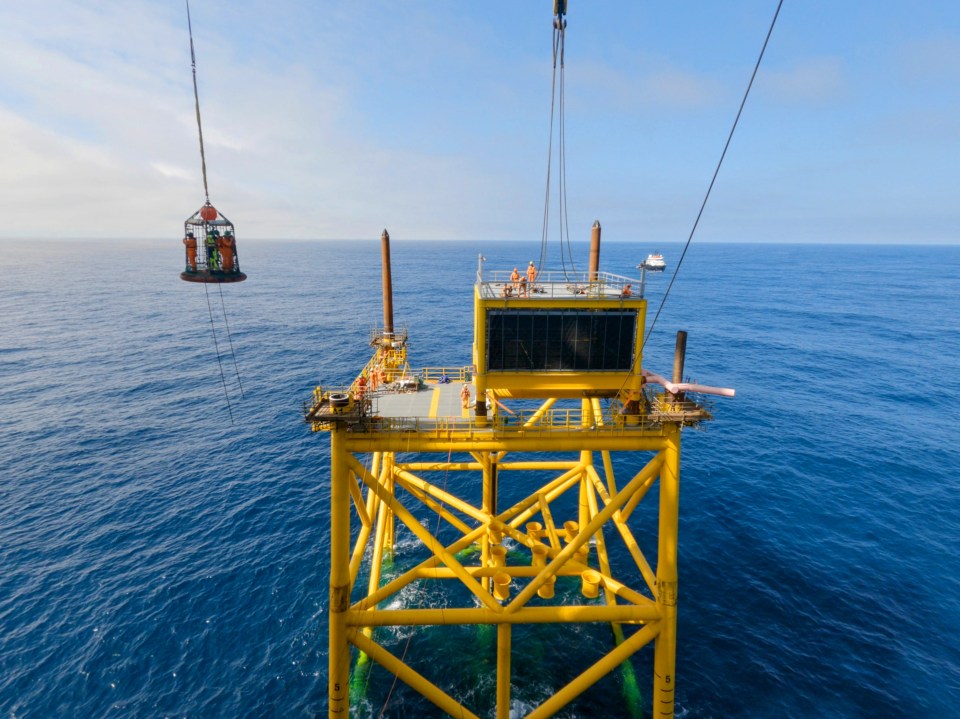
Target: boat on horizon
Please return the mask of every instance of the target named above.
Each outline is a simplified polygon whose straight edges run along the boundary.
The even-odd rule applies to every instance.
[[[637,267],[646,269],[650,271],[662,271],[666,269],[666,264],[662,254],[656,252],[648,255],[647,258]]]

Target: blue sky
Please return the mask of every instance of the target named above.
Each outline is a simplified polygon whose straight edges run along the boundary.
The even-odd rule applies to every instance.
[[[424,1],[192,0],[193,18],[211,198],[247,238],[376,238],[385,226],[396,239],[538,240],[541,232],[548,140],[551,66],[551,0]],[[953,2],[838,2],[786,0],[746,109],[697,234],[697,241],[960,243],[960,5]],[[0,237],[178,237],[183,221],[203,202],[184,6],[179,0],[39,1],[0,5]],[[587,239],[593,219],[602,220],[605,240],[663,243],[686,240],[777,4],[774,0],[661,3],[570,0],[567,34],[567,172],[570,227],[575,239]]]

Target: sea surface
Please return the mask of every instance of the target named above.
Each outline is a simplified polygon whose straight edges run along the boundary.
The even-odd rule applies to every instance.
[[[181,282],[182,246],[152,241],[6,243],[0,246],[0,719],[68,717],[326,717],[329,437],[304,425],[301,406],[317,383],[348,383],[369,357],[368,331],[381,323],[378,241],[240,243],[245,284],[215,288]],[[647,344],[644,366],[669,375],[676,330],[688,330],[687,374],[704,383],[737,388],[737,398],[713,400],[714,422],[683,434],[677,687],[678,717],[807,718],[960,717],[960,247],[747,245],[694,243]],[[393,242],[396,324],[409,328],[412,366],[469,364],[473,275],[481,251],[489,268],[508,269],[539,257],[537,243]],[[444,678],[484,717],[493,717],[483,658],[492,638],[474,629],[410,642],[408,659]],[[551,676],[611,638],[586,628],[566,633],[536,630],[514,645],[516,714],[542,702]],[[383,673],[372,675],[353,716],[415,717],[439,714]],[[602,269],[627,276],[649,251],[663,250],[670,270],[649,280],[652,319],[682,248],[608,243],[602,251]],[[619,671],[560,716],[627,717]],[[652,650],[645,649],[632,661],[649,716]],[[401,531],[397,564],[413,545]],[[405,636],[382,639],[400,654]],[[546,677],[533,672],[538,660],[552,667]],[[587,247],[573,246],[586,265]]]

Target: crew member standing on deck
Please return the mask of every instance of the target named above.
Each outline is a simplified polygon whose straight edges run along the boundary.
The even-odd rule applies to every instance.
[[[536,279],[538,273],[535,265],[533,261],[530,261],[526,273],[527,279],[531,289]]]
[[[517,267],[514,267],[510,278],[514,289],[518,294],[519,290],[520,280],[520,275]]]
[[[462,407],[465,409],[469,407],[471,395],[469,385],[465,384],[462,387],[460,395],[462,402]]]

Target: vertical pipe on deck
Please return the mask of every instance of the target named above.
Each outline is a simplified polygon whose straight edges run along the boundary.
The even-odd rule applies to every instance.
[[[338,423],[331,433],[331,550],[329,624],[329,685],[329,706],[328,711],[330,719],[347,716],[349,711],[349,688],[350,648],[347,638],[346,613],[349,607],[350,593],[350,496],[347,482],[349,481],[343,425]]]
[[[664,460],[660,473],[660,509],[657,572],[657,605],[661,614],[660,631],[655,641],[653,706],[658,717],[670,719],[674,716],[677,606],[678,592],[677,554],[678,542],[680,439],[680,426],[674,423],[665,426]]]
[[[388,230],[384,229],[381,236],[382,244],[382,271],[384,335],[390,335],[394,332],[393,317],[392,292],[392,283],[389,238]]]
[[[683,375],[687,337],[687,331],[680,330],[677,333],[673,369],[672,382],[677,383],[683,382]],[[676,401],[683,401],[685,393],[679,392],[674,397]]]
[[[592,226],[589,265],[589,282],[597,282],[598,280],[600,250],[601,228],[599,220],[596,220]]]
[[[581,474],[578,502],[578,523],[581,528],[586,527],[590,520],[589,507],[587,496],[587,489],[589,480],[585,469]],[[581,426],[585,428],[592,427],[595,423],[593,416],[593,408],[589,398],[581,398]],[[580,463],[585,467],[593,464],[593,451],[583,450],[580,453]]]

